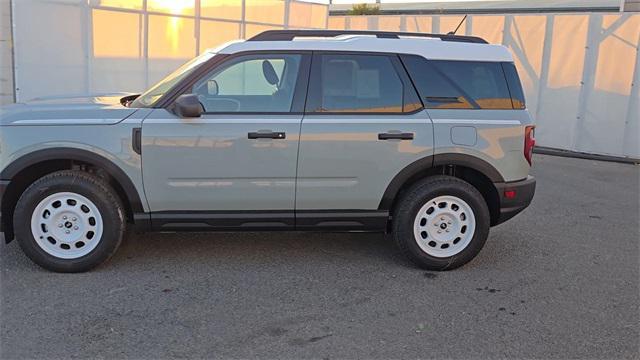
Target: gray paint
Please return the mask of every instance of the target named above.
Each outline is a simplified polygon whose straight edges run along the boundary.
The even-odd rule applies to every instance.
[[[405,167],[417,160],[433,154],[433,130],[427,112],[423,111],[412,115],[306,115],[303,121],[298,170],[298,184],[296,200],[296,209],[306,210],[313,209],[377,209],[383,194],[394,176]],[[401,132],[414,133],[414,140],[378,140],[378,133]]]
[[[84,99],[67,99],[45,100],[28,104],[15,104],[0,108],[0,116],[2,128],[0,132],[0,171],[22,157],[36,151],[51,148],[64,148],[85,150],[104,157],[122,170],[131,180],[143,201],[144,211],[148,210],[144,196],[141,167],[141,157],[132,150],[132,129],[141,125],[142,119],[151,111],[147,109],[131,109],[115,104],[112,97],[102,97],[103,103],[92,97]],[[43,125],[42,120],[48,121]]]
[[[181,119],[163,109],[157,109],[144,121],[142,136],[146,194],[152,211],[183,210],[289,210],[294,209],[296,165],[300,127],[302,115],[204,115],[200,118]],[[248,139],[248,133],[266,130],[286,133],[286,139]]]
[[[494,166],[506,181],[514,181],[526,178],[530,167],[524,156],[524,138],[525,126],[534,124],[528,112],[524,110],[446,110],[430,109],[429,113],[434,122],[435,155],[449,153],[464,154],[481,159]],[[474,126],[477,132],[477,138],[474,145],[463,145],[457,144],[452,141],[453,130],[462,124]]]

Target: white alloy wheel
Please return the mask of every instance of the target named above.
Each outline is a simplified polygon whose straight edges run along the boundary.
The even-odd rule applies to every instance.
[[[62,259],[75,259],[89,254],[98,244],[102,238],[103,226],[103,220],[99,210],[93,202],[80,194],[69,192],[59,192],[51,195],[42,200],[36,207],[32,214],[31,221],[31,229],[33,237],[40,248],[50,255]]]
[[[414,221],[414,236],[417,243],[424,252],[431,256],[441,258],[449,257],[457,254],[464,250],[469,244],[474,236],[475,228],[475,216],[471,207],[463,200],[454,196],[438,196],[425,204],[418,212]]]

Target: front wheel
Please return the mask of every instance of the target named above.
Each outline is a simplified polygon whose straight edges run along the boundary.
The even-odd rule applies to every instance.
[[[80,272],[89,270],[97,266],[112,256],[120,245],[125,228],[124,212],[120,201],[110,186],[100,178],[81,171],[60,171],[45,176],[34,182],[20,197],[14,215],[14,226],[19,244],[26,255],[37,264],[49,270],[60,272]]]
[[[402,197],[393,214],[393,235],[401,251],[413,262],[420,267],[431,270],[447,270],[457,268],[472,260],[482,248],[489,234],[490,215],[488,207],[483,197],[477,189],[463,180],[449,176],[434,176],[421,181],[411,187]]]

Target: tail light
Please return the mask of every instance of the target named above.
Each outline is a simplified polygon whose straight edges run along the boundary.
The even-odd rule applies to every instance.
[[[534,132],[535,126],[526,126],[525,128],[524,151],[524,155],[530,166],[532,163],[532,157],[533,149],[535,145],[535,136]]]

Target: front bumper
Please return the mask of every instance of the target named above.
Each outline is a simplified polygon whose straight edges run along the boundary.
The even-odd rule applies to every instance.
[[[536,181],[533,176],[529,176],[524,180],[514,182],[498,183],[495,184],[500,200],[500,204],[499,215],[492,225],[498,225],[512,218],[529,206],[535,193]],[[508,198],[504,193],[511,192],[515,192],[515,196]]]

